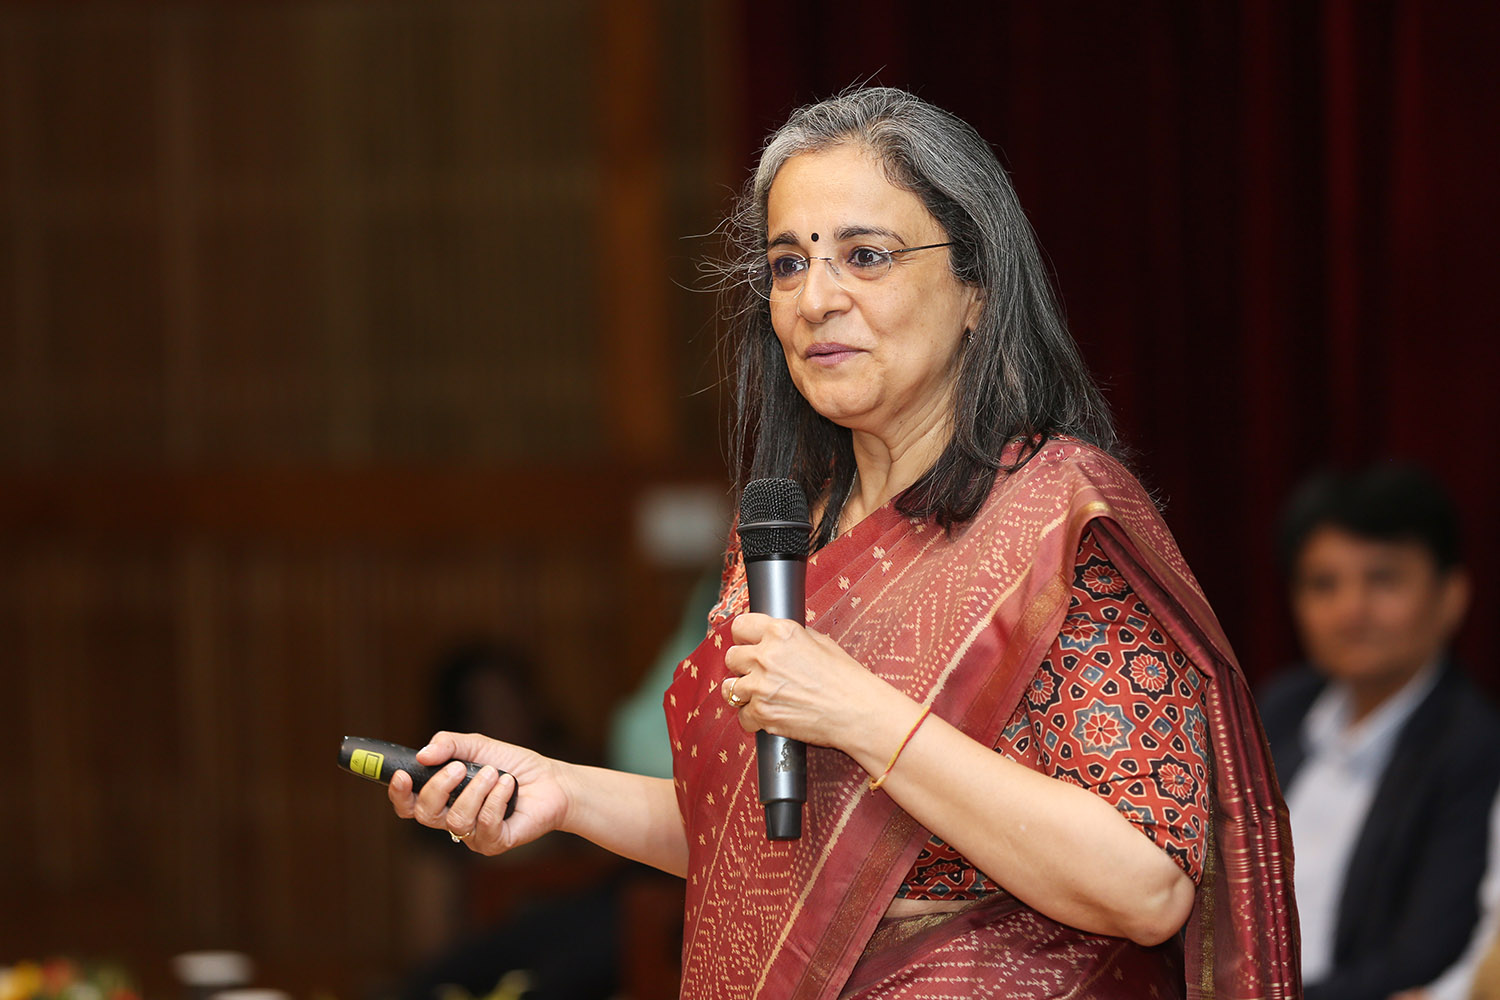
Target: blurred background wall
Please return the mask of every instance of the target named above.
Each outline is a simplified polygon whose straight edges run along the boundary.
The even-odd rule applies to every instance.
[[[1397,454],[1424,462],[1452,486],[1464,512],[1478,601],[1461,649],[1492,686],[1498,669],[1487,643],[1500,538],[1491,514],[1499,460],[1494,235],[1500,228],[1492,56],[1500,37],[1494,5],[1324,2],[750,4],[747,0],[320,0],[244,3],[180,2],[0,4],[0,778],[0,963],[58,952],[119,955],[160,989],[171,953],[228,946],[254,954],[266,980],[302,995],[372,996],[416,957],[405,937],[411,840],[376,788],[337,774],[332,754],[345,732],[417,743],[428,735],[434,665],[454,642],[489,635],[521,644],[580,755],[601,755],[609,712],[647,670],[702,565],[643,542],[642,517],[723,499],[722,405],[713,298],[691,290],[716,224],[763,136],[795,105],[865,80],[909,87],[976,124],[1013,172],[1086,355],[1106,386],[1128,441],[1254,680],[1296,655],[1268,542],[1280,498],[1312,467]]]

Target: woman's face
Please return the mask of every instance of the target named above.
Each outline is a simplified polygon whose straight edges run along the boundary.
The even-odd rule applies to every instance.
[[[801,291],[793,297],[772,297],[771,317],[794,384],[817,412],[843,427],[873,434],[894,448],[934,430],[945,435],[951,425],[951,388],[963,331],[977,324],[982,307],[980,291],[959,282],[951,273],[947,247],[897,255],[888,274],[874,282],[852,277],[844,263],[853,247],[867,246],[888,250],[947,242],[947,236],[915,194],[890,184],[880,163],[860,146],[851,144],[793,157],[781,167],[768,194],[768,257],[792,252],[807,258],[833,257],[844,273],[837,284],[826,261],[811,260]]]

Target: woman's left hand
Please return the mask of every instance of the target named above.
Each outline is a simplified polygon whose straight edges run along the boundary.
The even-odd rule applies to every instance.
[[[869,731],[872,713],[890,711],[899,713],[911,700],[862,666],[829,637],[794,622],[757,613],[739,614],[730,627],[735,645],[725,652],[724,663],[732,675],[721,686],[721,695],[739,710],[739,721],[746,731],[760,730],[809,743],[851,750],[850,741]]]

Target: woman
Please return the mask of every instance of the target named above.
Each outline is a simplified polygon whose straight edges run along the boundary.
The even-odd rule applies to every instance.
[[[743,566],[733,546],[708,638],[681,666],[665,698],[676,776],[663,782],[568,765],[477,736],[438,735],[420,759],[468,758],[512,772],[521,788],[514,817],[500,820],[513,785],[489,768],[448,808],[444,803],[461,770],[456,763],[414,798],[403,775],[390,788],[398,814],[450,830],[476,850],[494,854],[558,828],[687,878],[684,997],[1167,996],[1283,997],[1299,992],[1285,814],[1243,682],[1214,620],[1147,495],[1111,456],[1111,425],[1053,303],[1035,245],[1005,174],[984,142],[963,122],[900,91],[872,87],[802,109],[770,139],[734,223],[748,249],[738,331],[740,479],[791,475],[814,501],[806,627],[745,612]],[[755,793],[753,734],[759,728],[808,743],[808,798],[801,840],[767,842]]]

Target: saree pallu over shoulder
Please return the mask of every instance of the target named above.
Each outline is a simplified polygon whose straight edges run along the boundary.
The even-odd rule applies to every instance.
[[[1066,615],[1074,556],[1084,529],[1090,526],[1115,563],[1207,679],[1205,698],[1215,762],[1215,842],[1185,939],[1188,997],[1275,998],[1300,996],[1287,818],[1248,691],[1215,618],[1148,495],[1117,461],[1087,445],[1064,438],[1049,442],[1018,471],[1000,477],[980,514],[950,536],[928,521],[905,518],[887,505],[809,559],[806,623],[834,639],[859,662],[981,743],[993,747]],[[804,836],[798,841],[767,842],[757,793],[753,739],[718,693],[730,638],[726,619],[681,666],[664,700],[674,752],[674,781],[689,840],[682,996],[694,998],[835,998],[841,990],[929,833],[868,782],[866,773],[841,751],[809,746]]]

